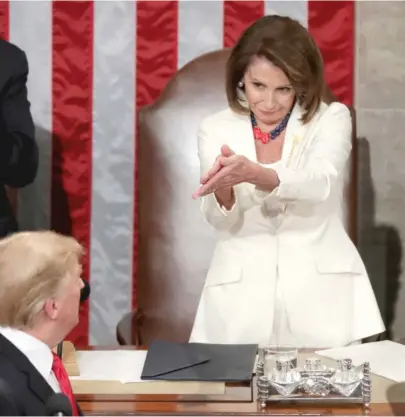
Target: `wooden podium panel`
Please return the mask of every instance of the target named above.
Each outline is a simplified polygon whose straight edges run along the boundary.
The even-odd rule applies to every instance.
[[[214,398],[210,396],[195,398],[184,396],[143,395],[128,397],[130,396],[77,396],[81,408],[85,415],[152,415],[175,416],[261,416],[265,415],[294,416],[379,416],[405,415],[405,403],[398,403],[394,404],[382,403],[372,404],[371,410],[367,412],[359,405],[323,405],[319,406],[311,404],[299,405],[271,404],[263,411],[257,401],[256,391],[254,386],[228,386],[226,396],[218,396]]]
[[[273,406],[264,410],[259,409],[255,403],[251,404],[243,403],[208,403],[154,402],[155,401],[143,402],[93,402],[79,403],[85,415],[122,415],[155,416],[157,415],[164,416],[273,416],[363,416],[383,416],[404,415],[405,409],[402,404],[394,413],[390,407],[379,405],[374,406],[370,413],[366,413],[359,407],[355,408],[351,407],[325,407],[319,408],[307,406],[286,408],[278,405]]]

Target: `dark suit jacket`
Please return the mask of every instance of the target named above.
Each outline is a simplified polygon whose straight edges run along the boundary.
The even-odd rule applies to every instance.
[[[5,185],[15,188],[23,187],[29,184],[35,179],[38,167],[38,151],[35,139],[35,130],[33,121],[30,111],[30,104],[27,98],[27,89],[26,85],[28,74],[28,65],[25,53],[16,46],[10,43],[0,39],[0,238],[17,230],[17,224],[12,212],[10,204],[5,191]]]
[[[0,377],[7,385],[12,396],[12,399],[18,409],[18,415],[22,415],[33,416],[38,415],[42,416],[45,415],[45,407],[48,399],[54,392],[52,388],[32,364],[24,354],[7,339],[0,334]],[[1,409],[0,415],[9,415],[12,413],[7,409]],[[79,407],[80,415],[83,415]]]

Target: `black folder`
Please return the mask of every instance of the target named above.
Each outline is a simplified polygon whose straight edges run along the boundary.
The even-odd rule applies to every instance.
[[[153,341],[149,347],[141,376],[142,380],[199,381],[243,382],[250,381],[253,371],[258,345],[252,344],[241,344],[237,345],[223,344],[181,343],[175,343],[164,341]]]

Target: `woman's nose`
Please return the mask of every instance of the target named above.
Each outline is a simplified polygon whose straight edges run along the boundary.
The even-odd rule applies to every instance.
[[[265,100],[265,104],[266,108],[270,109],[274,108],[275,104],[276,104],[276,100],[274,92],[268,92],[266,95]]]

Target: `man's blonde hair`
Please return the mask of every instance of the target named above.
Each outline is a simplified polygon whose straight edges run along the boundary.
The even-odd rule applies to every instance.
[[[83,253],[83,248],[74,238],[58,234],[52,231],[18,232],[10,236],[0,240],[0,326],[7,326],[20,329],[32,327],[33,321],[35,317],[41,309],[46,299],[54,297],[62,288],[64,279]]]

